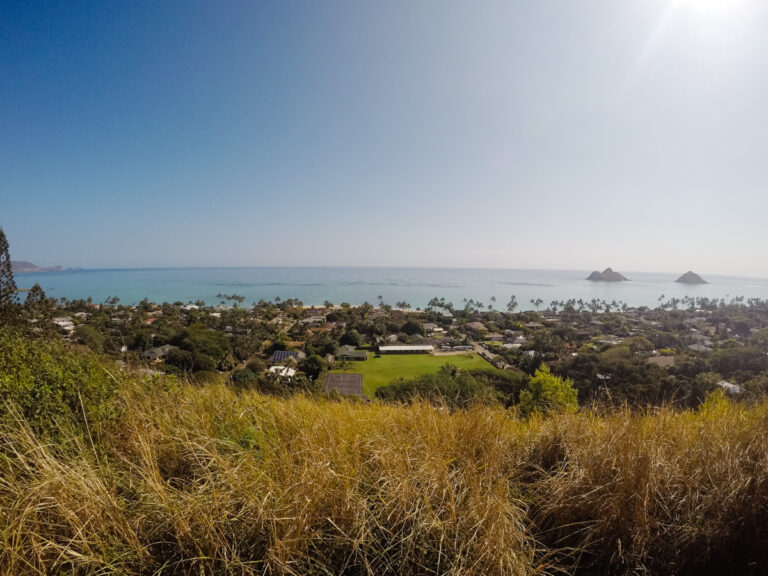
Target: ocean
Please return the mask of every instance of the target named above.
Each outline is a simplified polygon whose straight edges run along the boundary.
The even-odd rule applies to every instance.
[[[326,300],[338,305],[343,302],[357,305],[366,302],[377,304],[380,296],[390,306],[404,300],[413,307],[424,307],[432,297],[444,298],[461,308],[467,298],[503,311],[512,294],[516,296],[520,310],[533,309],[532,300],[541,299],[545,308],[550,302],[570,299],[620,301],[632,306],[656,306],[661,295],[668,299],[685,297],[731,298],[736,296],[768,298],[768,279],[730,277],[701,274],[710,284],[702,285],[684,285],[673,282],[680,274],[671,274],[621,271],[631,281],[618,283],[591,282],[585,279],[590,271],[482,269],[316,267],[238,267],[234,268],[181,268],[109,269],[15,274],[18,288],[29,288],[38,282],[50,297],[75,299],[91,297],[94,302],[102,302],[109,297],[118,296],[122,304],[135,304],[145,298],[155,302],[186,302],[202,300],[209,304],[219,304],[218,293],[235,294],[245,297],[243,306],[262,300],[297,298],[307,305],[322,305]]]

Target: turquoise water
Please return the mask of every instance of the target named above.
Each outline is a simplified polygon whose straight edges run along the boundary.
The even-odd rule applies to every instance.
[[[664,294],[667,298],[687,296],[717,298],[738,296],[768,298],[768,279],[741,278],[701,274],[710,284],[704,285],[685,285],[673,283],[679,274],[644,273],[621,271],[632,281],[620,283],[597,283],[584,280],[590,271],[474,269],[285,267],[113,269],[16,274],[18,288],[28,288],[38,282],[50,297],[83,298],[92,297],[95,302],[103,302],[107,297],[118,296],[122,303],[137,303],[145,297],[154,302],[184,302],[202,300],[209,304],[219,304],[218,293],[237,294],[245,297],[244,305],[261,300],[297,298],[307,305],[316,305],[324,302],[360,304],[366,301],[376,304],[380,295],[388,305],[404,300],[414,307],[423,306],[433,297],[444,298],[463,308],[465,297],[490,305],[492,296],[496,296],[495,309],[504,309],[511,295],[516,295],[521,309],[531,309],[530,299],[542,298],[545,307],[553,300],[581,299],[588,302],[593,299],[622,301],[631,306],[656,306],[660,295]]]

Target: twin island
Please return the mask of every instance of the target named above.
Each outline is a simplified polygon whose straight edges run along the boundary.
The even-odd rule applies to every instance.
[[[600,282],[614,282],[629,281],[629,279],[608,267],[603,272],[593,271],[586,279],[591,281]],[[687,284],[707,284],[708,282],[692,271],[688,271],[677,279],[675,282]]]

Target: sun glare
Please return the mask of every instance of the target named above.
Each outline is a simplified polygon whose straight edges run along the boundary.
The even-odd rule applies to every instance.
[[[687,8],[691,8],[697,10],[711,12],[721,12],[728,11],[736,7],[743,2],[741,0],[678,0],[679,4]]]

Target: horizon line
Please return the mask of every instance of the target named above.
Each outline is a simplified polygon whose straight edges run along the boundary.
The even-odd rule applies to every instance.
[[[217,269],[282,268],[353,269],[433,270],[485,270],[547,272],[584,272],[588,274],[598,269],[591,270],[586,268],[517,268],[497,266],[492,267],[472,266],[430,266],[356,265],[193,265],[171,266],[160,266],[103,267],[64,267],[60,270],[14,272],[14,274],[53,274],[65,272],[127,271],[154,270]],[[754,279],[768,280],[768,276],[746,276],[738,274],[730,274],[703,272],[695,272],[700,276]],[[681,275],[691,271],[679,272],[621,269],[625,274],[650,274]],[[614,266],[610,266],[614,271],[618,271]],[[627,281],[632,282],[631,277]]]

